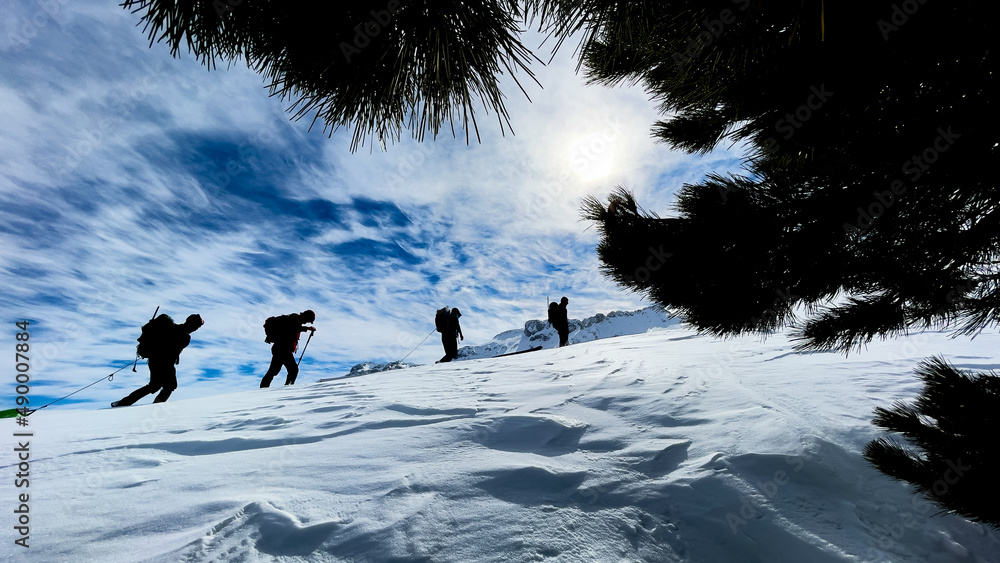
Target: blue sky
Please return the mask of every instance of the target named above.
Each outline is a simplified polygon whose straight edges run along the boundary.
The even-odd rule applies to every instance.
[[[329,136],[307,119],[290,122],[289,101],[268,96],[262,78],[238,63],[209,72],[188,53],[174,60],[164,44],[149,46],[136,17],[110,2],[0,2],[5,17],[0,26],[0,300],[8,348],[14,349],[17,320],[30,320],[33,401],[37,404],[92,382],[134,359],[135,338],[156,307],[178,320],[197,312],[207,320],[181,358],[177,399],[255,387],[270,358],[261,325],[267,316],[311,308],[317,312],[317,332],[309,346],[300,382],[343,373],[357,362],[399,360],[433,330],[433,311],[444,304],[462,308],[466,343],[481,343],[502,331],[544,316],[546,299],[568,295],[573,318],[647,305],[603,278],[598,271],[595,228],[579,219],[581,197],[592,194],[602,198],[620,183],[635,191],[644,207],[668,216],[674,190],[713,171],[738,170],[738,152],[722,150],[701,158],[674,151],[650,139],[650,126],[660,117],[642,89],[584,86],[568,43],[551,64],[534,68],[542,88],[521,76],[530,103],[511,80],[504,84],[514,132],[503,134],[493,115],[479,115],[482,142],[444,135],[420,144],[407,138],[386,147],[349,152],[350,129]],[[104,404],[145,383],[145,366],[133,374],[130,369],[59,404],[63,408],[90,402]],[[407,358],[417,363],[431,363],[443,353],[436,333]],[[13,396],[12,364],[4,388]]]

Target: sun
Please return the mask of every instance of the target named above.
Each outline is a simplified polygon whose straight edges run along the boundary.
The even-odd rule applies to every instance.
[[[584,182],[594,182],[605,178],[611,174],[615,164],[615,138],[601,133],[597,133],[582,137],[575,138],[575,142],[570,143],[570,149],[567,156],[567,162],[570,169]]]

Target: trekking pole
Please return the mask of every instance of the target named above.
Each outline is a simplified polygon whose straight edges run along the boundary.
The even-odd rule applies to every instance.
[[[296,365],[298,366],[299,365],[311,339],[314,333],[314,331],[310,331],[310,334],[305,345],[304,344],[303,350],[298,360]]]
[[[139,358],[138,352],[137,351],[136,355],[132,370],[133,372],[137,372],[136,366]],[[151,322],[155,317],[158,312],[159,307],[158,305],[155,311],[154,310],[154,314],[151,318]]]
[[[23,416],[28,416],[36,412],[77,393],[98,383],[105,380],[112,381],[115,374],[129,366],[126,364],[110,374],[99,379],[65,396],[55,400],[42,406],[37,409],[31,409]]]
[[[436,327],[413,349],[408,353],[400,360],[395,363],[401,363],[421,345],[436,331]]]

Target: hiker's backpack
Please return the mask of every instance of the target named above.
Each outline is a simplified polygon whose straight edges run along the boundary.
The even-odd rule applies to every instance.
[[[139,357],[147,359],[156,356],[161,356],[170,351],[172,344],[172,329],[174,325],[172,318],[165,314],[161,314],[148,322],[141,329],[141,334],[137,341],[137,353]]]
[[[446,306],[436,311],[435,320],[435,325],[437,332],[444,333],[447,329],[448,324],[448,320],[450,313],[450,308]]]
[[[556,302],[550,302],[548,310],[548,319],[549,323],[555,325],[556,323],[557,313],[556,311],[558,306]]]
[[[263,325],[265,336],[265,343],[275,343],[283,334],[288,324],[288,315],[267,317]]]
[[[277,326],[279,322],[275,316],[271,316],[266,319],[263,325],[264,330],[265,334],[265,343],[273,343],[277,332]]]

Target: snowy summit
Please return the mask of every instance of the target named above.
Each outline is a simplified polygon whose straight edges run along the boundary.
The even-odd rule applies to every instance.
[[[930,350],[940,350],[961,369],[998,368],[997,335],[983,334],[974,343],[931,333],[876,344],[857,355],[793,354],[785,338],[715,340],[675,324],[639,334],[596,340],[514,356],[415,367],[334,380],[108,410],[52,410],[31,416],[30,548],[5,546],[3,561],[488,562],[979,562],[1000,561],[1000,535],[961,518],[943,514],[904,485],[879,473],[861,458],[861,448],[880,433],[870,422],[873,407],[915,397],[920,386],[911,369]],[[5,503],[15,495],[10,478],[2,487]]]

